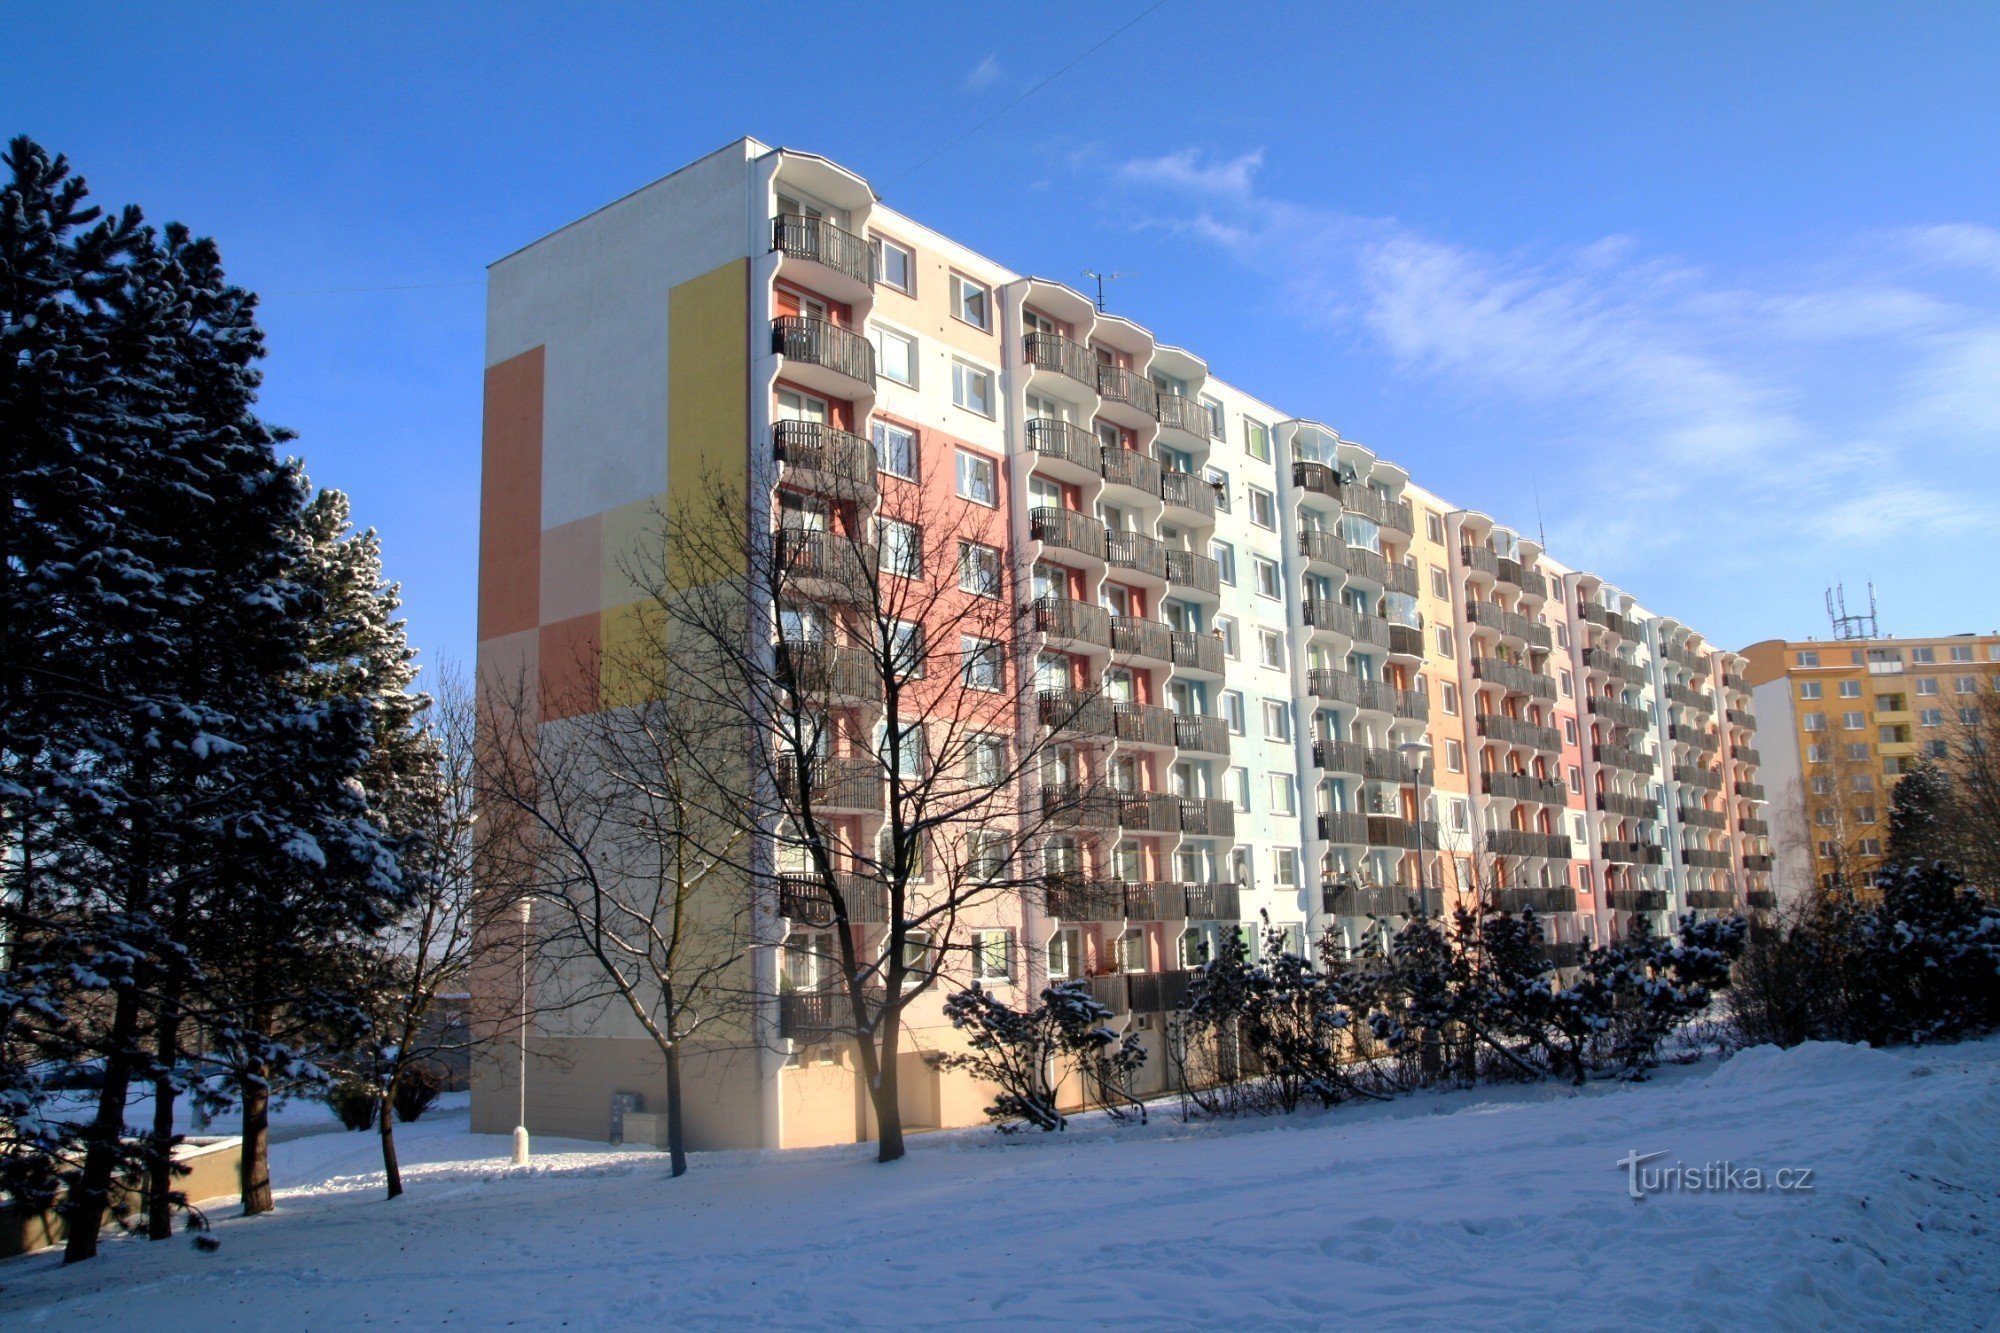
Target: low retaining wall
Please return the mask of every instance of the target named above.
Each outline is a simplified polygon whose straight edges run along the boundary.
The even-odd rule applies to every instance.
[[[174,1180],[174,1187],[193,1203],[232,1198],[240,1193],[241,1138],[203,1138],[187,1140],[174,1149],[175,1160],[188,1168],[188,1173]],[[61,1244],[67,1235],[64,1220],[57,1211],[31,1212],[13,1208],[0,1210],[0,1258],[10,1257]],[[146,1196],[144,1190],[118,1190],[119,1203],[126,1208],[128,1217],[143,1217]],[[107,1223],[111,1223],[116,1210],[107,1210]]]

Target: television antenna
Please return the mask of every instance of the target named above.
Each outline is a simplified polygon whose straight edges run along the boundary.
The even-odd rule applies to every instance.
[[[1106,308],[1105,297],[1105,282],[1140,276],[1136,273],[1115,271],[1104,273],[1093,270],[1083,270],[1083,276],[1096,282],[1096,308],[1099,313],[1104,313]]]
[[[1879,637],[1876,601],[1872,580],[1868,585],[1868,610],[1864,613],[1858,612],[1850,613],[1845,602],[1844,584],[1827,589],[1825,596],[1827,611],[1837,641],[1870,639]]]

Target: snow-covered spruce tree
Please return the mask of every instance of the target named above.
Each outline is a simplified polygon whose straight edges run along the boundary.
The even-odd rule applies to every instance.
[[[1330,1106],[1358,1094],[1360,1090],[1341,1067],[1350,1016],[1326,974],[1315,968],[1311,960],[1288,950],[1284,932],[1267,926],[1264,937],[1264,958],[1251,972],[1249,996],[1241,1026],[1244,1050],[1258,1069],[1265,1096],[1273,1108],[1288,1115],[1309,1101]]]
[[[1860,1037],[1876,1044],[1948,1039],[1988,1030],[2000,1023],[2000,912],[1967,886],[1954,868],[1935,862],[1889,866],[1876,879],[1882,901],[1860,921],[1855,1023]]]
[[[1122,1092],[1146,1058],[1137,1034],[1119,1035],[1110,1028],[1111,1012],[1092,998],[1083,982],[1062,982],[1044,989],[1036,1006],[1025,1012],[1013,1009],[976,984],[947,997],[942,1009],[954,1028],[966,1035],[967,1050],[933,1056],[939,1068],[966,1071],[1000,1089],[986,1114],[1003,1133],[1029,1125],[1047,1132],[1064,1130],[1068,1123],[1058,1106],[1059,1090],[1067,1073],[1075,1073],[1115,1117],[1122,1119],[1128,1106],[1144,1120],[1144,1107]]]
[[[1699,921],[1685,916],[1675,937],[1654,937],[1640,916],[1623,940],[1586,958],[1585,971],[1600,980],[1609,1009],[1604,1031],[1602,1059],[1624,1077],[1640,1077],[1657,1062],[1659,1046],[1677,1027],[1708,1010],[1715,993],[1729,984],[1732,963],[1741,954],[1748,925],[1740,915]]]
[[[1243,1025],[1252,999],[1253,973],[1246,934],[1240,929],[1223,931],[1214,954],[1194,969],[1183,1009],[1167,1017],[1167,1052],[1185,1109],[1189,1105],[1208,1116],[1233,1116],[1248,1110],[1252,1092],[1245,1058]]]
[[[1333,975],[1340,1002],[1357,1020],[1355,1031],[1367,1041],[1379,1046],[1386,1057],[1375,1060],[1377,1076],[1403,1088],[1427,1085],[1471,1067],[1470,1033],[1456,1018],[1465,967],[1453,944],[1452,922],[1421,913],[1412,917],[1390,937],[1385,958],[1350,960],[1335,956],[1339,948],[1338,936],[1330,932],[1322,944],[1324,964]]]
[[[1891,793],[1887,837],[1883,847],[1885,869],[1915,866],[1934,861],[1952,861],[1951,784],[1945,772],[1931,759],[1920,759],[1898,779]]]

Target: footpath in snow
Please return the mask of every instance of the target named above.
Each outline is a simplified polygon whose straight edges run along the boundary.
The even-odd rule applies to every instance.
[[[2000,1309],[2000,1038],[1961,1046],[1885,1051],[1821,1044],[1663,1070],[1648,1084],[1481,1089],[1284,1119],[1185,1125],[1165,1114],[1137,1131],[1086,1121],[1067,1133],[1000,1140],[986,1130],[917,1137],[906,1162],[878,1168],[866,1148],[698,1154],[688,1177],[671,1180],[662,1154],[544,1139],[530,1168],[506,1165],[506,1140],[468,1134],[462,1105],[399,1129],[410,1193],[385,1203],[372,1134],[319,1133],[274,1148],[279,1211],[253,1220],[216,1207],[219,1253],[123,1238],[79,1271],[44,1253],[0,1264],[0,1327],[335,1328],[375,1322],[530,1327],[1111,1324],[1165,1326],[1394,1326],[1730,1328],[1991,1327]],[[1811,1171],[1809,1191],[1661,1192],[1633,1201],[1628,1155],[1653,1153],[1644,1170],[1727,1162],[1740,1169]]]

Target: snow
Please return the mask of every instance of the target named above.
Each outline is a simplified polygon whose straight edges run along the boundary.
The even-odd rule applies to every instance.
[[[0,1323],[12,1328],[120,1323],[176,1328],[406,1322],[533,1326],[1099,1323],[1304,1326],[1373,1320],[1416,1326],[1794,1328],[1924,1324],[1939,1329],[1987,1326],[2000,1308],[2000,1037],[1977,1043],[1883,1051],[1821,1043],[1663,1070],[1649,1084],[1486,1088],[1272,1120],[1184,1125],[1168,1113],[1135,1130],[1084,1117],[1070,1133],[999,1139],[986,1129],[917,1136],[904,1163],[879,1168],[865,1145],[799,1152],[698,1154],[687,1178],[670,1180],[663,1154],[539,1139],[531,1167],[509,1167],[505,1137],[469,1135],[462,1098],[399,1132],[410,1194],[386,1203],[372,1134],[321,1132],[274,1148],[279,1211],[256,1220],[217,1216],[218,1253],[122,1238],[80,1272],[47,1253],[0,1264]],[[1811,1193],[1667,1194],[1631,1201],[1618,1159],[1636,1150],[1686,1162],[1815,1169]]]

